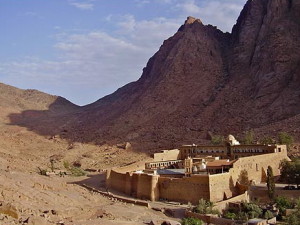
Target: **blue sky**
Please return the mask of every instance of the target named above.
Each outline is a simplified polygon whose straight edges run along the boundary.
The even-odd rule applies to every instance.
[[[26,89],[37,89],[51,94],[63,96],[76,104],[83,105],[97,100],[129,82],[137,80],[140,76],[149,58],[157,51],[164,40],[173,35],[188,16],[193,16],[202,20],[204,24],[212,24],[224,31],[230,31],[238,16],[246,0],[0,0],[0,82]]]

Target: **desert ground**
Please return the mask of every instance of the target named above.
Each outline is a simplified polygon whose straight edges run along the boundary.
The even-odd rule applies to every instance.
[[[33,224],[37,225],[50,224],[83,225],[94,224],[146,224],[154,220],[163,220],[169,218],[161,212],[144,207],[131,204],[127,204],[91,191],[79,185],[81,181],[88,180],[90,176],[89,172],[84,176],[77,177],[70,175],[60,176],[56,175],[48,176],[39,175],[39,169],[44,170],[51,171],[51,166],[50,159],[53,159],[52,169],[66,171],[64,164],[79,164],[82,170],[89,169],[95,176],[102,171],[113,166],[120,166],[139,161],[150,160],[149,156],[120,147],[107,145],[99,146],[88,144],[74,143],[70,146],[69,142],[59,137],[46,137],[38,135],[33,132],[21,127],[9,125],[5,122],[1,124],[0,137],[0,224],[6,225],[11,224]],[[101,182],[94,179],[94,183]]]

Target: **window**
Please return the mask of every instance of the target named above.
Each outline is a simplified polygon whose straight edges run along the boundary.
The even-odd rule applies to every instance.
[[[256,166],[256,171],[259,171],[259,168],[257,163]]]

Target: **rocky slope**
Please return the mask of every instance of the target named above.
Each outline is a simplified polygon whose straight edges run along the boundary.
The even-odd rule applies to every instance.
[[[268,127],[276,122],[276,129],[272,133],[284,128],[287,124],[286,119],[297,116],[300,111],[299,97],[300,91],[300,2],[296,0],[249,0],[242,11],[231,33],[224,33],[210,25],[204,26],[200,20],[189,17],[174,36],[165,41],[157,53],[148,62],[140,79],[121,88],[114,93],[80,109],[73,111],[69,115],[56,118],[54,123],[42,125],[16,120],[10,115],[11,123],[26,126],[44,135],[48,132],[45,128],[52,125],[52,131],[59,134],[63,131],[67,130],[65,137],[71,141],[92,142],[96,143],[130,141],[139,149],[150,149],[176,146],[180,144],[198,142],[206,137],[208,131],[217,134],[240,134],[243,130],[258,129],[261,134],[269,133]],[[290,124],[296,137],[300,131],[296,125]]]
[[[65,164],[72,164],[81,165],[82,170],[86,169],[93,170],[100,170],[123,165],[141,160],[151,160],[146,155],[126,149],[106,145],[100,146],[75,142],[71,142],[62,135],[67,131],[57,135],[55,129],[62,129],[57,125],[63,122],[55,122],[60,118],[67,118],[66,114],[70,115],[78,111],[78,107],[62,98],[45,94],[34,90],[22,90],[0,83],[0,225],[19,224],[37,225],[56,224],[136,224],[143,224],[153,218],[168,218],[162,213],[156,213],[147,208],[133,206],[119,202],[94,193],[78,185],[81,180],[87,179],[91,177],[56,176],[48,177],[38,174],[39,169],[51,171],[51,165],[50,160],[54,160],[53,166],[55,170],[66,171]],[[42,130],[42,126],[46,135],[38,135],[36,130]],[[97,176],[94,181],[98,186],[101,181]],[[21,125],[12,125],[12,118],[17,123]]]

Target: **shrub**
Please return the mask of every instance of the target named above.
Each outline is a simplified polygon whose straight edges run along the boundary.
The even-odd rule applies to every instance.
[[[219,135],[213,135],[211,139],[211,144],[215,145],[219,145],[223,143],[224,141],[224,137]]]
[[[216,214],[220,215],[220,212],[217,210],[215,210],[213,209],[214,205],[211,201],[208,201],[204,199],[200,199],[199,202],[199,204],[195,207],[193,211],[197,213],[204,214]]]
[[[227,212],[224,214],[224,218],[231,219],[235,220],[237,217],[237,215],[235,213],[231,212]]]
[[[247,131],[245,134],[244,140],[244,144],[248,145],[249,144],[253,144],[254,140],[254,137],[255,135],[253,130],[249,130],[251,131]]]
[[[67,161],[64,161],[63,164],[64,168],[71,172],[72,176],[82,176],[86,175],[86,172],[79,167],[73,165],[69,165],[71,164]]]
[[[261,216],[262,214],[262,210],[259,206],[254,203],[249,203],[243,202],[243,204],[242,211],[246,213],[249,219],[257,218]]]
[[[39,171],[37,172],[41,175],[46,176],[47,174],[47,170],[46,169],[42,169],[39,167],[37,167]]]
[[[55,160],[54,159],[50,159],[50,168],[53,173],[54,171],[55,167],[54,163],[55,165]]]
[[[298,159],[293,159],[293,161],[282,160],[280,164],[281,175],[280,177],[281,179],[289,184],[297,184],[299,187],[300,183],[300,160]]]
[[[264,137],[264,138],[260,140],[261,143],[266,145],[269,144],[275,144],[276,142],[272,137],[266,136],[268,137]]]
[[[202,225],[203,223],[203,221],[199,219],[195,218],[183,218],[181,222],[182,225]]]
[[[64,161],[63,164],[64,168],[68,170],[70,169],[70,163],[68,161]]]
[[[70,173],[71,172],[73,176],[82,176],[86,175],[86,172],[80,168],[76,167],[71,167],[70,169]]]
[[[288,225],[299,225],[300,223],[300,212],[298,211],[290,215],[285,218],[285,224]]]
[[[294,141],[294,138],[292,136],[285,132],[280,132],[278,135],[278,139],[280,144],[285,144],[289,147]]]
[[[244,221],[248,221],[249,219],[248,215],[246,214],[248,213],[243,212],[239,212],[237,215],[236,219],[239,220]]]
[[[286,211],[284,210],[288,209],[292,208],[292,204],[293,205],[291,200],[284,196],[280,196],[276,198],[275,197],[275,202],[279,210],[279,212],[281,215]]]
[[[274,217],[274,214],[270,211],[268,210],[264,213],[263,218],[266,219],[270,219]]]

